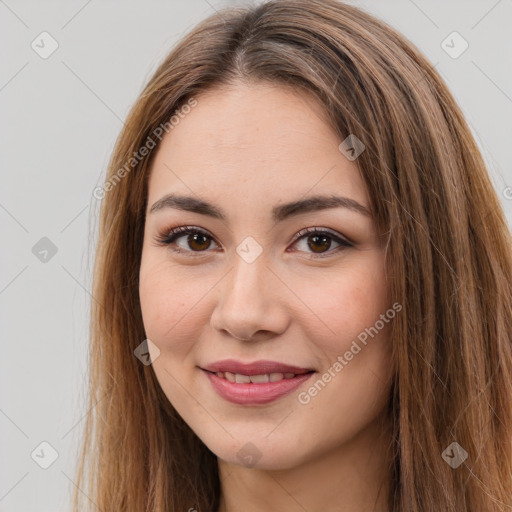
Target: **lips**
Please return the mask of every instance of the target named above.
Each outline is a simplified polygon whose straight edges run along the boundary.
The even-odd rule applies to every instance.
[[[222,397],[230,402],[242,405],[249,405],[264,404],[275,400],[289,393],[308,380],[315,371],[314,370],[272,361],[256,361],[252,363],[244,363],[234,360],[224,360],[213,363],[202,368],[214,390]]]

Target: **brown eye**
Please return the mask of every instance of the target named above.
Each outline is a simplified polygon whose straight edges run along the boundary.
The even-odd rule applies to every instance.
[[[210,246],[210,242],[207,236],[201,233],[195,233],[193,234],[189,234],[187,238],[187,242],[190,248],[194,250],[201,251],[206,249]]]
[[[310,253],[312,258],[329,256],[342,250],[354,246],[336,234],[333,233],[324,229],[316,228],[307,228],[298,233],[296,241],[294,245],[300,245],[299,242],[306,242],[302,249],[305,253]],[[330,251],[333,242],[339,245]]]
[[[323,252],[329,249],[331,245],[331,237],[323,235],[315,235],[317,234],[307,237],[308,243],[308,247],[310,248],[315,252]]]
[[[193,227],[182,226],[167,231],[166,233],[158,235],[156,239],[158,245],[163,245],[168,246],[174,251],[184,253],[196,253],[205,252],[211,245],[213,238],[204,231]],[[172,247],[174,245],[177,247]]]

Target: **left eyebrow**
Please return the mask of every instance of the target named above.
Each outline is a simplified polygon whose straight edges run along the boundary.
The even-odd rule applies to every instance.
[[[367,207],[350,198],[335,195],[327,196],[316,195],[303,199],[276,206],[272,211],[272,216],[275,221],[282,221],[290,217],[313,211],[318,211],[333,208],[345,208],[360,214],[371,217],[371,213]],[[150,209],[150,214],[165,208],[172,208],[196,213],[208,216],[225,221],[227,220],[227,216],[223,210],[216,206],[201,199],[189,196],[181,196],[174,194],[167,194],[155,202]]]

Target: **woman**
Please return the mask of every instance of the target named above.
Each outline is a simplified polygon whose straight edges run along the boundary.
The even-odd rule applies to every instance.
[[[98,252],[96,256],[91,341],[91,396],[78,482],[92,508],[108,511],[285,511],[502,512],[512,510],[512,266],[510,233],[482,159],[458,106],[435,70],[412,44],[383,22],[354,7],[332,0],[279,0],[256,7],[224,10],[203,21],[177,45],[153,75],[130,113],[112,156],[106,183],[96,196],[102,198]]]

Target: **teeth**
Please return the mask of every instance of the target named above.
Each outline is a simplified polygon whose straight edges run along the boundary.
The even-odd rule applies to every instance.
[[[235,374],[234,374],[230,372],[225,372],[225,378],[229,381],[234,383],[235,381]]]
[[[269,382],[269,376],[268,374],[264,374],[262,375],[256,375],[250,376],[250,381],[253,383],[264,383]]]
[[[285,379],[290,379],[296,376],[294,373],[276,373],[253,375],[249,376],[241,374],[229,372],[216,372],[217,377],[226,379],[230,382],[235,383],[259,383],[276,382]]]
[[[236,373],[235,375],[235,379],[236,383],[250,383],[251,380],[249,376],[243,375]]]

